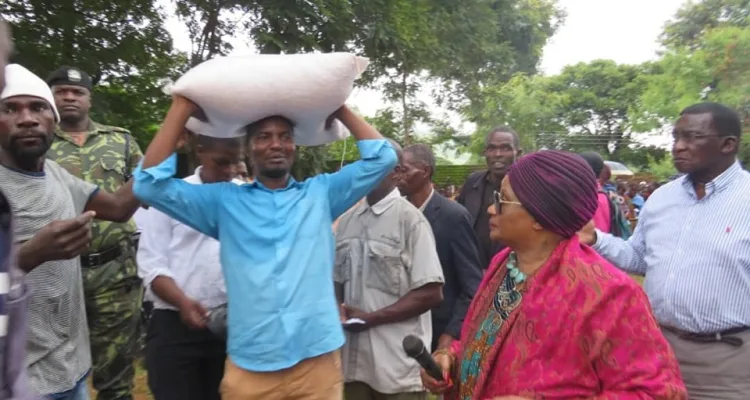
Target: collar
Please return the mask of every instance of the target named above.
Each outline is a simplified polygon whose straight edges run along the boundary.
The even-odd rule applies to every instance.
[[[300,186],[302,184],[297,181],[290,175],[287,184],[283,189],[276,189],[282,191],[287,190],[291,188]],[[251,187],[256,187],[268,191],[274,191],[269,189],[265,186],[257,179],[253,178],[252,182],[247,183],[243,182],[241,183],[247,185]]]
[[[86,131],[89,135],[94,134],[96,134],[100,129],[101,125],[89,118],[88,121],[88,127]],[[57,124],[55,130],[55,134],[58,136],[62,137],[66,137],[70,136],[66,132],[62,130],[59,124]]]
[[[426,207],[433,197],[435,192],[434,188],[431,188],[431,192],[428,197],[425,201],[419,208],[420,211],[423,213]]]
[[[376,203],[371,206],[368,203],[365,198],[365,200],[357,211],[357,215],[364,213],[367,209],[371,209],[375,215],[380,215],[387,211],[397,199],[401,198],[401,194],[398,188],[394,188],[391,192],[382,199]]]
[[[88,127],[86,131],[84,145],[91,136],[99,134],[101,125],[88,118]],[[55,136],[61,139],[69,142],[75,144],[73,145],[79,146],[78,142],[67,132],[63,131],[58,123],[55,129]]]
[[[195,170],[193,175],[191,175],[183,179],[187,182],[195,184],[203,184],[202,178],[200,177],[200,173],[202,169],[202,166],[198,166]],[[231,182],[236,184],[239,185],[245,184],[246,183],[236,178],[231,180]]]
[[[737,179],[741,175],[743,170],[738,160],[736,160],[733,164],[718,176],[705,185],[706,197],[717,191],[720,191],[727,187]],[[693,186],[693,182],[687,174],[681,178],[682,180],[681,184],[691,195],[695,196],[695,190]]]

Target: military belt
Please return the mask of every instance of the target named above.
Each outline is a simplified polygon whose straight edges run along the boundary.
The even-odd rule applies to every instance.
[[[80,256],[81,264],[82,268],[88,268],[97,267],[107,263],[116,259],[123,253],[122,247],[118,245],[102,251],[97,253],[91,253]]]

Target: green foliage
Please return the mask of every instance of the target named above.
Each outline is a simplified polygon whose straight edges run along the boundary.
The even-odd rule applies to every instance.
[[[486,135],[494,126],[505,125],[511,126],[519,134],[521,141],[521,147],[527,151],[534,151],[537,147],[537,138],[547,133],[553,134],[566,130],[556,119],[556,112],[559,108],[562,100],[559,94],[548,90],[550,78],[539,76],[532,77],[526,74],[519,73],[511,78],[507,83],[483,88],[480,95],[485,99],[483,108],[474,110],[470,118],[477,123],[477,128],[472,138],[469,149],[471,154],[482,154]]]
[[[747,48],[750,44],[750,28],[722,27],[707,32],[695,49],[690,49],[685,47],[671,50],[659,61],[659,72],[646,79],[648,86],[641,99],[640,109],[636,110],[643,126],[654,127],[665,122],[674,120],[683,108],[702,101],[715,101],[729,105],[736,109],[747,123],[750,117],[750,64],[750,53]]]
[[[506,83],[484,88],[481,95],[485,100],[483,109],[475,109],[468,117],[477,123],[477,130],[472,141],[471,151],[477,153],[481,150],[486,134],[495,125],[509,125],[518,132],[524,149],[552,148],[576,151],[594,150],[606,155],[612,146],[616,152],[629,143],[632,127],[628,112],[631,106],[635,105],[646,87],[641,77],[645,70],[642,66],[620,65],[608,60],[597,60],[589,63],[582,63],[566,67],[561,74],[549,77],[541,76],[516,75]]]
[[[356,142],[356,140],[351,136],[344,140],[338,141],[327,146],[327,160],[341,163],[343,161],[344,163],[358,160],[360,156]]]
[[[674,169],[673,160],[671,154],[667,154],[660,160],[658,160],[651,155],[647,155],[648,161],[647,169],[646,167],[641,171],[648,172],[656,177],[661,181],[665,181],[678,172]]]
[[[710,0],[694,1],[690,0],[678,12],[675,19],[666,26],[661,38],[664,45],[673,49],[687,47],[695,49],[701,47],[702,39],[707,32],[720,27],[750,27],[750,0]]]
[[[468,176],[473,172],[485,169],[486,168],[485,164],[470,164],[468,165],[439,165],[436,169],[435,173],[433,177],[433,182],[439,186],[455,185],[459,186],[463,184]]]
[[[89,73],[97,86],[93,95],[92,117],[105,124],[122,126],[132,131],[141,145],[146,146],[155,131],[155,124],[161,120],[170,99],[161,92],[161,79],[176,77],[184,67],[184,57],[173,50],[171,38],[163,26],[163,15],[154,0],[137,0],[126,2],[95,0],[76,0],[60,2],[49,2],[34,0],[7,0],[0,5],[0,12],[12,25],[16,51],[12,59],[44,78],[53,70],[62,65],[76,66]]]
[[[483,84],[505,80],[515,72],[535,72],[542,48],[562,17],[554,1],[545,0],[488,1],[484,0],[369,0],[353,6],[356,15],[364,29],[364,34],[356,36],[353,47],[372,60],[367,77],[382,90],[386,99],[398,107],[397,111],[391,109],[390,113],[399,118],[399,135],[407,143],[411,143],[415,126],[420,123],[432,125],[440,132],[437,139],[443,142],[450,141],[455,133],[448,128],[448,124],[432,116],[424,103],[416,96],[426,81],[440,82],[440,87],[434,94],[436,99],[455,108],[467,107],[467,101],[479,101],[482,97],[474,95]]]
[[[746,169],[750,168],[750,134],[747,133],[743,135],[741,145],[738,156],[739,160]]]
[[[611,160],[620,162],[639,171],[648,170],[653,162],[660,162],[669,156],[669,152],[665,149],[653,146],[644,146],[636,144],[633,144],[621,147],[611,155],[609,159]]]

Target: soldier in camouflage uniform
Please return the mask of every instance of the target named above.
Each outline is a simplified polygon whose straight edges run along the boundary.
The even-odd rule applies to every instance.
[[[82,268],[93,365],[93,384],[98,393],[98,400],[115,400],[132,399],[134,372],[134,361],[138,348],[142,286],[138,277],[132,236],[136,230],[134,222],[123,223],[95,220],[92,226],[92,242],[88,253],[81,255]],[[103,190],[113,193],[130,179],[130,174],[142,157],[142,153],[129,131],[118,127],[102,125],[89,119],[92,84],[90,77],[84,72],[74,68],[62,67],[51,74],[47,82],[51,87],[61,119],[47,157],[55,161],[74,175],[97,185]]]

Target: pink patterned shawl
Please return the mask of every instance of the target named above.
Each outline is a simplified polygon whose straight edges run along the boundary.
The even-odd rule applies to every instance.
[[[685,400],[687,396],[676,359],[655,320],[644,292],[634,280],[611,265],[575,237],[560,244],[543,267],[529,280],[519,306],[510,313],[489,345],[477,342],[480,327],[494,311],[493,300],[506,272],[505,264],[511,249],[500,252],[494,257],[464,321],[460,340],[453,343],[458,365],[453,378],[457,387],[446,399],[480,400],[513,395],[533,399],[606,399],[613,400],[648,399]],[[465,362],[479,366],[474,375],[467,377]]]

